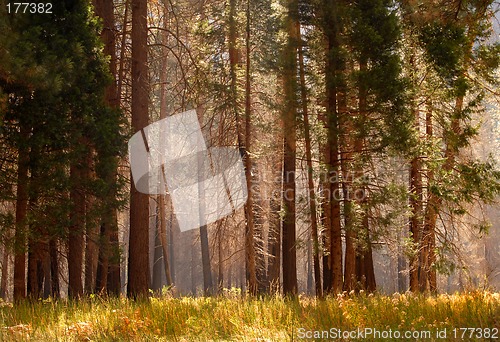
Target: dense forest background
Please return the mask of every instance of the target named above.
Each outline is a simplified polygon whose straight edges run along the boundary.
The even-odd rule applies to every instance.
[[[136,297],[171,291],[176,295],[211,295],[227,292],[309,294],[318,296],[346,291],[415,292],[453,292],[459,290],[500,287],[500,225],[497,201],[500,189],[499,154],[498,68],[500,61],[498,2],[487,0],[436,1],[344,0],[93,0],[69,0],[53,2],[49,14],[45,6],[16,11],[12,1],[0,0],[0,295],[6,299],[83,296],[95,293]],[[131,136],[155,121],[195,108],[207,146],[237,147],[243,159],[248,196],[245,206],[221,220],[181,233],[170,196],[138,193],[131,176],[126,143]]]

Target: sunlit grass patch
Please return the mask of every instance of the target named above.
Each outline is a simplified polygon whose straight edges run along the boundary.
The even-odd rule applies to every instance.
[[[321,300],[307,297],[293,299],[271,296],[260,299],[244,299],[240,296],[197,298],[151,298],[145,301],[131,301],[125,298],[114,298],[106,299],[98,297],[79,301],[60,300],[26,301],[13,305],[6,303],[0,304],[0,340],[5,341],[172,341],[282,341],[297,340],[298,328],[314,331],[324,331],[334,328],[345,330],[370,328],[400,330],[430,330],[469,327],[495,328],[500,326],[500,297],[498,293],[480,292],[462,294],[429,296],[406,294],[397,294],[389,296],[360,294],[356,295],[344,293]]]

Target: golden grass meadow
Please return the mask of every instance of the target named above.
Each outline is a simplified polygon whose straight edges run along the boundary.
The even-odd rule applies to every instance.
[[[15,304],[2,302],[0,309],[0,341],[275,341],[382,340],[451,340],[500,340],[500,333],[493,334],[500,326],[500,294],[482,291],[449,295],[445,294],[432,296],[405,294],[395,294],[391,296],[359,294],[345,294],[319,299],[300,296],[294,299],[271,296],[255,299],[242,297],[235,291],[228,290],[220,297],[174,298],[170,296],[154,297],[141,301],[134,301],[123,298],[104,298],[96,296],[80,301],[58,300],[25,301]],[[393,335],[396,331],[407,332],[430,331],[431,338],[397,338]],[[355,336],[354,331],[363,331],[367,328],[385,333],[385,337],[371,335]],[[471,338],[468,331],[454,330],[461,328],[482,328],[481,333],[488,331],[489,338],[479,337],[476,330]],[[436,333],[441,331],[441,338],[446,328],[446,338],[437,339]],[[351,331],[353,335],[344,335]]]

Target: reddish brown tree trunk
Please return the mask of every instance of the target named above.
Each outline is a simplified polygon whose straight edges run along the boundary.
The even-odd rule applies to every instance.
[[[217,294],[221,294],[224,287],[224,257],[223,228],[225,221],[226,220],[221,220],[217,226],[217,238],[218,260],[218,265],[217,288]]]
[[[110,294],[119,295],[121,291],[120,277],[120,252],[118,234],[118,226],[116,209],[111,203],[115,201],[116,193],[114,187],[110,187],[110,189],[106,195],[106,200],[110,202],[106,206],[106,211],[101,220],[101,227],[103,236],[101,249],[99,253],[99,267],[103,268],[99,272],[101,277],[99,287],[99,292],[106,292]],[[103,30],[101,33],[101,38],[104,43],[104,53],[110,57],[110,61],[109,65],[113,80],[106,90],[105,95],[105,100],[107,104],[113,108],[119,108],[120,104],[120,89],[116,86],[117,74],[116,39],[115,28],[114,6],[112,1],[100,0],[95,0],[95,4],[96,14],[102,18],[103,22]],[[108,184],[115,184],[117,181],[117,171],[116,166],[105,170],[102,176]],[[114,165],[118,165],[116,156],[106,156],[106,163]],[[127,32],[123,32],[124,37]]]
[[[16,208],[15,218],[16,222],[14,260],[14,300],[16,301],[26,297],[26,240],[27,228],[26,221],[28,202],[28,171],[29,155],[26,147],[22,146],[19,149],[19,155],[17,175],[17,185]],[[21,136],[25,142],[27,140],[27,130],[25,126],[21,124]]]
[[[202,260],[203,280],[204,288],[203,286],[204,295],[208,296],[213,293],[213,281],[212,274],[210,253],[208,235],[208,231],[206,223],[200,227],[200,236],[201,248]],[[202,200],[200,206],[202,205]]]
[[[99,247],[98,243],[99,239],[99,226],[96,221],[87,215],[86,224],[85,254],[84,269],[85,273],[84,282],[84,292],[87,294],[94,293],[96,286],[96,277],[98,260],[99,252]],[[88,209],[92,206],[94,202],[94,198],[88,198]]]
[[[148,296],[148,291],[150,274],[149,267],[149,195],[138,192],[133,182],[131,182],[130,217],[130,226],[128,272],[128,296],[134,298]],[[147,126],[149,121],[148,109],[149,93],[148,88],[147,41],[147,0],[132,0],[132,128],[135,133]]]
[[[283,71],[284,101],[282,120],[284,134],[283,145],[284,156],[283,167],[283,206],[284,214],[282,220],[282,259],[283,281],[283,291],[285,295],[297,295],[297,289],[296,242],[296,207],[295,203],[296,193],[295,175],[296,169],[296,134],[297,112],[297,98],[296,94],[297,86],[297,53],[299,34],[296,23],[298,19],[298,4],[296,0],[287,0],[288,13],[287,18],[287,28],[288,40],[283,57],[284,66]]]
[[[60,296],[59,270],[59,266],[58,249],[57,241],[55,238],[51,238],[49,242],[50,265],[51,283],[51,296],[54,298],[59,298]]]
[[[328,288],[335,293],[342,291],[343,284],[342,261],[341,215],[340,206],[340,193],[339,170],[340,163],[339,152],[339,113],[337,108],[337,104],[339,88],[339,80],[342,76],[344,68],[342,59],[339,55],[340,51],[340,34],[339,11],[337,2],[332,0],[326,0],[325,7],[326,15],[325,20],[325,31],[327,43],[327,54],[325,70],[326,74],[326,92],[327,134],[328,150],[329,154],[327,163],[329,173],[328,177],[327,200],[329,203],[329,213],[324,213],[330,217],[326,220],[330,224],[329,243],[330,258],[329,263],[331,275],[331,281]]]
[[[30,240],[28,244],[28,269],[27,290],[28,296],[33,299],[37,299],[41,298],[42,290],[43,278],[42,255],[42,246],[38,241]]]
[[[28,242],[28,266],[27,289],[28,296],[33,299],[38,299],[42,297],[42,293],[44,277],[43,260],[45,251],[44,234],[40,228],[33,223],[30,227],[31,235]],[[28,211],[33,212],[36,205],[36,200],[32,197],[29,201],[29,206]]]
[[[410,233],[414,246],[414,253],[410,258],[410,269],[409,274],[410,282],[410,291],[415,292],[419,291],[419,281],[420,265],[419,256],[421,247],[422,229],[423,211],[422,176],[421,156],[415,156],[412,160],[410,166],[410,206],[411,210],[410,223]],[[416,131],[420,133],[420,112],[415,103],[412,103],[412,108],[414,119],[414,126]],[[414,60],[415,56],[411,56],[410,61],[410,66],[414,71],[416,67]]]
[[[70,200],[72,207],[70,217],[71,224],[69,229],[68,238],[68,269],[69,273],[68,296],[71,298],[77,298],[83,296],[83,281],[82,283],[83,267],[84,237],[85,225],[85,205],[86,197],[82,188],[82,181],[85,177],[85,172],[82,165],[75,163],[70,167],[70,176],[72,187],[70,191]]]
[[[170,260],[168,251],[167,234],[166,208],[170,206],[170,197],[167,195],[159,195],[159,203],[158,201],[159,209],[160,220],[159,229],[159,238],[161,245],[161,249],[162,253],[164,270],[166,278],[167,286],[169,286],[173,284],[172,278],[170,270]]]
[[[365,291],[372,292],[376,291],[376,284],[372,252],[372,245],[369,221],[369,215],[367,205],[369,192],[365,184],[356,188],[353,196],[359,206],[364,207],[361,227],[365,240],[361,242],[361,247],[358,245],[356,249],[356,268],[362,269],[362,272],[356,271],[357,281],[361,283]],[[361,81],[359,85],[359,112],[360,118],[363,122],[368,119],[367,90],[366,85]],[[358,136],[355,140],[354,145],[354,153],[361,160],[365,146],[365,137]],[[355,176],[358,183],[364,176],[363,165],[358,161],[359,165],[355,167]],[[366,72],[367,67],[367,60],[365,56],[361,56],[360,61],[360,72]],[[363,196],[359,199],[360,194]]]
[[[435,259],[435,230],[437,218],[437,206],[439,202],[437,196],[433,193],[429,191],[425,218],[422,235],[422,250],[420,253],[420,259],[419,290],[424,291],[430,290],[432,292],[437,292],[437,282],[436,271],[434,267]],[[426,136],[430,141],[433,137],[432,109],[430,106],[426,113]],[[431,168],[427,173],[428,184],[432,184],[434,181],[434,172]]]
[[[9,252],[7,248],[7,242],[4,242],[2,248],[2,268],[1,272],[0,293],[0,298],[5,300],[6,298],[7,300],[8,292],[8,287],[9,267],[10,269],[9,260]],[[8,233],[3,237],[7,240],[9,240],[9,233]]]

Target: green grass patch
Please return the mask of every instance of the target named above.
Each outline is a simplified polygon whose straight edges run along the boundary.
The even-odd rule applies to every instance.
[[[27,301],[16,304],[0,303],[0,341],[228,341],[298,341],[302,336],[306,340],[331,340],[331,328],[346,331],[355,331],[369,328],[381,331],[431,331],[434,340],[435,332],[447,329],[447,338],[442,340],[459,340],[463,332],[459,330],[454,334],[452,329],[469,328],[500,328],[500,297],[499,293],[475,292],[463,294],[428,296],[406,294],[389,296],[363,294],[354,296],[344,295],[329,297],[324,300],[302,297],[292,300],[277,296],[258,299],[244,299],[236,296],[205,298],[151,298],[145,301],[132,301],[125,298],[106,299],[97,297],[80,301],[53,300]],[[346,338],[342,340],[406,340],[386,338],[375,339],[372,335],[361,338]],[[474,333],[473,337],[464,340],[482,340]],[[500,341],[500,332],[497,336]]]

